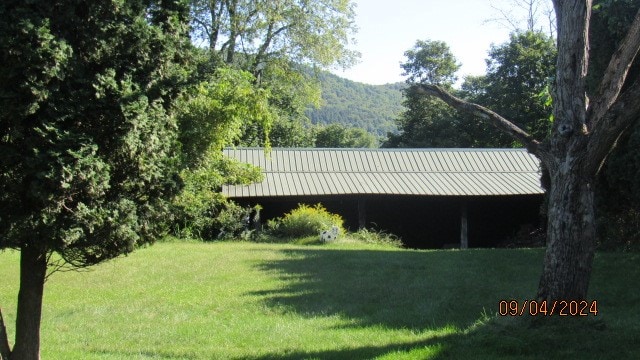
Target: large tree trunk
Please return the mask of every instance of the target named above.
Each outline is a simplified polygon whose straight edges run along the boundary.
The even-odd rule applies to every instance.
[[[551,189],[549,190],[547,236],[547,244],[542,274],[537,294],[538,300],[586,300],[587,293],[592,266],[596,235],[593,183],[592,179],[582,178],[577,171],[569,171],[569,165],[551,173]]]
[[[18,297],[16,325],[15,345],[11,355],[11,360],[40,360],[40,329],[43,293],[47,267],[47,253],[42,249],[35,246],[24,245],[21,250],[20,271],[20,287]]]

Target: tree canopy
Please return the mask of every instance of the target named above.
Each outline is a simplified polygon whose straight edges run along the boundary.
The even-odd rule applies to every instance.
[[[262,0],[191,0],[192,18],[192,25],[198,36],[228,64],[245,63],[242,67],[257,75],[271,60],[286,58],[298,64],[308,64],[326,67],[336,64],[349,65],[357,54],[347,47],[352,41],[351,36],[355,29],[353,4],[348,0],[323,0],[319,1],[285,0],[274,1]]]
[[[5,248],[37,247],[46,252],[57,251],[68,264],[79,266],[89,265],[131,250],[138,244],[154,240],[165,202],[177,189],[175,179],[177,155],[176,122],[171,113],[172,104],[185,80],[180,64],[184,59],[189,40],[185,35],[186,8],[178,2],[163,3],[129,2],[115,9],[108,2],[55,4],[45,1],[27,5],[21,2],[5,1],[0,8],[3,64],[0,79],[2,85],[0,138],[2,171],[0,177],[2,215],[0,245]]]

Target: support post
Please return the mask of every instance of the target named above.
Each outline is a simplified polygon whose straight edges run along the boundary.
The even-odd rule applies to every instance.
[[[366,199],[361,198],[359,199],[358,200],[358,226],[359,230],[365,229],[366,225]]]
[[[461,215],[460,248],[463,249],[468,249],[468,210],[467,201],[463,200],[461,204]]]

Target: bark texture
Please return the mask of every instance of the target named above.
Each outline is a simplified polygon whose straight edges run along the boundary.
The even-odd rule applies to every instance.
[[[40,334],[41,316],[44,285],[47,267],[47,253],[42,249],[35,246],[24,245],[21,250],[20,269],[20,287],[18,297],[16,325],[15,345],[10,358],[12,360],[40,360]]]
[[[591,271],[596,239],[596,221],[595,216],[593,180],[581,177],[578,172],[572,171],[574,159],[569,159],[562,166],[551,172],[551,187],[549,191],[547,234],[547,243],[542,272],[537,295],[538,300],[581,300],[586,299]]]

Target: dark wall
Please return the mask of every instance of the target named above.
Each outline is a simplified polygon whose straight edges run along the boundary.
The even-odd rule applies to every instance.
[[[401,237],[406,247],[413,248],[441,248],[459,244],[460,240],[461,208],[463,203],[467,202],[469,247],[493,247],[500,243],[513,237],[522,227],[536,227],[540,225],[540,208],[543,196],[461,197],[394,196],[383,195],[366,196],[343,195],[345,196],[260,198],[249,201],[236,199],[238,203],[246,205],[263,205],[262,220],[281,216],[301,203],[310,204],[322,203],[331,212],[339,214],[345,219],[345,226],[350,230],[354,231],[358,229],[358,200],[366,200],[366,220],[367,228],[386,231]]]

